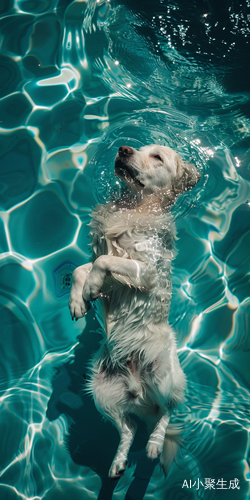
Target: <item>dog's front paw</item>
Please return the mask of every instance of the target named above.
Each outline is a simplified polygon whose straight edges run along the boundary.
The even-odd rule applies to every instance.
[[[105,277],[105,273],[103,271],[99,270],[97,266],[94,267],[87,277],[84,284],[82,294],[83,300],[87,301],[91,301],[95,300],[100,297],[101,289],[102,289]]]
[[[89,302],[85,300],[82,296],[81,291],[77,293],[73,288],[70,295],[69,306],[70,311],[71,315],[73,321],[74,317],[77,320],[82,317],[86,315],[91,306]]]

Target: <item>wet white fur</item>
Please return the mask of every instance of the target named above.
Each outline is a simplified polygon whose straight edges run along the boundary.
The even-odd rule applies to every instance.
[[[136,150],[132,148],[118,152],[116,159],[116,173],[127,185],[129,194],[116,201],[97,207],[92,214],[91,229],[93,252],[93,262],[77,268],[74,272],[69,305],[72,317],[78,319],[87,313],[91,301],[99,299],[95,304],[99,318],[104,327],[105,335],[100,348],[92,362],[89,389],[100,412],[114,423],[120,434],[120,443],[109,473],[110,477],[120,477],[126,468],[127,456],[137,427],[130,415],[134,414],[146,420],[150,434],[146,450],[149,458],[154,459],[159,455],[166,475],[179,446],[178,432],[168,427],[172,409],[184,400],[185,378],[178,359],[174,332],[168,323],[168,317],[171,294],[170,269],[174,251],[175,227],[169,209],[181,192],[194,186],[199,181],[199,175],[193,165],[186,164],[172,149],[157,145],[152,145]]]

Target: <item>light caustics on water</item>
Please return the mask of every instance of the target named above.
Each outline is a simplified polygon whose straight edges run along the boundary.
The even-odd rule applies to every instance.
[[[157,142],[173,147],[185,160],[194,162],[202,172],[202,178],[195,190],[179,198],[173,210],[178,229],[177,254],[172,275],[173,289],[170,320],[177,332],[180,359],[188,380],[187,402],[173,417],[184,426],[182,452],[166,481],[157,462],[150,468],[139,443],[131,454],[131,465],[114,490],[113,498],[124,498],[134,484],[145,499],[182,498],[184,493],[205,498],[221,498],[219,489],[182,489],[184,480],[195,482],[207,478],[229,482],[238,477],[240,488],[227,490],[228,498],[243,499],[249,494],[249,360],[249,224],[250,220],[249,169],[249,123],[244,106],[249,109],[248,94],[244,88],[237,92],[233,80],[233,59],[228,60],[237,48],[240,36],[249,36],[248,1],[243,14],[230,7],[228,15],[232,37],[228,39],[214,11],[198,10],[195,21],[204,31],[204,51],[191,33],[194,20],[189,11],[181,13],[178,2],[167,5],[163,2],[153,8],[137,8],[129,1],[118,4],[107,0],[33,2],[18,0],[6,2],[0,9],[1,50],[0,55],[0,210],[0,289],[1,303],[0,398],[0,499],[26,499],[97,498],[116,445],[116,431],[101,421],[90,399],[82,390],[88,361],[98,344],[98,324],[93,315],[72,324],[67,307],[70,278],[73,268],[90,260],[88,233],[89,214],[94,205],[121,193],[122,187],[113,174],[113,161],[119,146],[128,143],[135,147]],[[218,62],[221,56],[230,66],[229,77]],[[208,57],[209,45],[215,51]]]

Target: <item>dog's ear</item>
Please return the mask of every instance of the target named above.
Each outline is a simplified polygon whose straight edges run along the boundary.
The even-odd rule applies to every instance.
[[[174,191],[177,195],[186,191],[190,190],[197,184],[200,179],[201,175],[197,170],[193,164],[187,163],[182,160],[178,155],[177,157],[177,175],[173,183],[172,187]]]
[[[194,165],[185,162],[176,154],[177,174],[171,186],[169,187],[158,189],[158,195],[161,202],[161,206],[163,211],[168,211],[176,201],[179,195],[186,191],[190,190],[197,184],[201,177],[201,174],[197,170]]]

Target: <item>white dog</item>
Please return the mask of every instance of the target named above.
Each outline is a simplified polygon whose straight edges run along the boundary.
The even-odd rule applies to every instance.
[[[69,305],[72,319],[84,316],[90,307],[90,302],[98,299],[106,335],[97,354],[92,361],[89,388],[99,411],[113,422],[120,434],[120,443],[109,472],[110,477],[120,477],[126,468],[128,452],[135,434],[136,424],[129,415],[134,414],[146,420],[150,434],[147,446],[148,457],[153,459],[160,455],[161,462],[166,475],[178,448],[178,433],[168,428],[172,408],[182,402],[185,385],[185,376],[180,366],[176,349],[175,335],[168,322],[171,293],[170,268],[174,250],[175,228],[169,209],[179,194],[195,186],[200,176],[195,167],[182,161],[178,154],[168,147],[155,145],[135,149],[127,146],[120,147],[115,160],[115,173],[127,186],[127,192],[120,199],[97,207],[92,214],[91,229],[93,252],[92,262],[77,268],[73,274]]]

